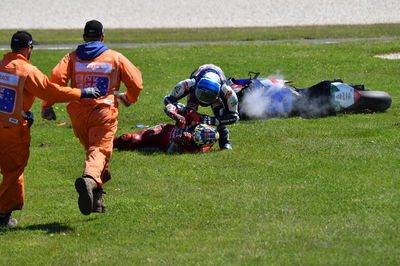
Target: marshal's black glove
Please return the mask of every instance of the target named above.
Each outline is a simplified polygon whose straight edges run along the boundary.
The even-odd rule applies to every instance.
[[[33,125],[34,121],[34,113],[30,111],[29,110],[26,114],[25,120],[26,119],[28,123],[28,126],[29,128]]]
[[[56,115],[52,106],[48,106],[50,107],[42,107],[42,110],[41,115],[43,119],[50,120],[56,120]]]
[[[99,98],[101,95],[101,93],[99,89],[95,87],[86,87],[88,88],[81,89],[81,94],[80,98]]]

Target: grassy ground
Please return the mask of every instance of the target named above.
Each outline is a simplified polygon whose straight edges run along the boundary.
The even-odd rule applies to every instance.
[[[105,29],[105,43],[152,43],[175,42],[214,41],[243,41],[266,40],[308,39],[335,38],[340,38],[357,37],[361,38],[370,37],[385,37],[400,36],[400,24],[379,24],[375,25],[354,25],[308,26],[286,27],[263,27],[241,28],[210,28],[186,29]],[[39,30],[29,30],[37,41],[41,44],[55,44],[80,43],[82,39],[82,29],[62,30]],[[0,30],[0,45],[8,45],[10,42],[10,37],[16,30]]]
[[[31,157],[26,172],[26,205],[23,211],[14,213],[20,224],[17,228],[0,230],[0,265],[120,265],[135,264],[266,265],[310,264],[325,265],[400,265],[399,178],[398,155],[400,151],[399,122],[399,62],[374,58],[372,55],[400,51],[399,41],[385,41],[349,42],[325,44],[311,43],[293,43],[147,47],[119,49],[143,71],[145,89],[138,103],[128,108],[121,107],[118,134],[137,130],[135,124],[153,125],[169,121],[162,111],[162,98],[180,80],[185,78],[200,64],[213,63],[222,67],[229,76],[246,77],[248,71],[259,71],[265,75],[279,73],[292,80],[300,87],[314,84],[325,79],[341,78],[352,83],[363,83],[370,89],[388,91],[393,98],[393,105],[387,112],[378,114],[345,115],[309,120],[297,118],[256,121],[242,121],[230,127],[233,151],[227,152],[218,149],[206,154],[167,155],[158,153],[148,154],[137,152],[114,152],[111,164],[114,177],[105,187],[109,213],[84,216],[78,211],[73,183],[83,170],[84,152],[69,126],[55,126],[62,121],[69,121],[63,104],[57,105],[58,122],[43,121],[39,116],[39,101],[34,106],[36,121],[32,129]],[[32,62],[47,74],[67,51],[49,51],[39,50],[32,55]],[[344,34],[351,37],[353,30]]]

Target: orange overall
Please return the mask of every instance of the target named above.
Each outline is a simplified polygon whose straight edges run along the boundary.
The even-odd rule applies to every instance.
[[[47,77],[29,62],[24,56],[14,53],[6,53],[0,63],[0,168],[3,178],[0,184],[0,214],[8,213],[13,210],[19,210],[23,208],[24,202],[24,169],[27,164],[29,156],[30,136],[30,129],[27,122],[24,117],[31,107],[36,97],[55,102],[66,102],[80,99],[81,94],[80,90],[60,86],[49,81]]]
[[[124,83],[127,89],[126,95],[131,103],[136,102],[143,87],[141,72],[126,58],[121,54],[115,51],[108,49],[92,60],[88,61],[79,59],[75,51],[66,55],[56,66],[52,71],[51,80],[52,81],[64,86],[71,80],[71,86],[79,88],[90,87],[96,87],[102,92],[102,97],[97,99],[83,100],[71,102],[67,107],[71,120],[75,136],[79,138],[86,151],[86,155],[85,168],[82,174],[90,176],[101,186],[111,177],[108,168],[108,164],[112,155],[113,139],[117,129],[118,123],[118,103],[116,93],[119,90],[121,81]],[[47,107],[54,103],[43,101],[42,106]]]

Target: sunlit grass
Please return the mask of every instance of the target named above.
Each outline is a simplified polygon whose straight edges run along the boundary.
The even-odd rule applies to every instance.
[[[374,24],[370,25],[332,25],[310,26],[291,26],[269,27],[250,27],[228,28],[190,28],[176,29],[172,28],[150,29],[109,29],[105,24],[105,43],[148,43],[183,42],[220,41],[244,41],[267,40],[309,39],[352,38],[357,37],[361,38],[370,37],[400,37],[400,28],[399,24]],[[71,43],[76,44],[82,41],[83,29],[55,29],[51,30],[43,29],[23,29],[33,33],[34,39],[43,44],[66,44]],[[12,34],[20,28],[13,30],[0,30],[0,45],[8,45]]]
[[[393,106],[384,114],[341,115],[319,119],[305,119],[297,118],[256,121],[242,121],[230,127],[233,152],[219,151],[217,147],[211,153],[201,154],[168,155],[159,153],[147,154],[136,152],[114,152],[111,164],[113,179],[105,185],[108,213],[84,216],[79,213],[73,182],[82,172],[85,153],[73,133],[63,104],[56,105],[58,121],[45,121],[40,118],[40,101],[36,102],[33,109],[37,118],[32,130],[31,156],[26,172],[26,203],[24,211],[14,213],[20,224],[17,228],[0,231],[0,265],[88,265],[173,264],[266,265],[316,264],[329,265],[397,265],[399,261],[399,178],[398,155],[400,151],[398,62],[374,58],[374,54],[399,50],[398,41],[369,41],[331,44],[297,43],[145,47],[119,50],[137,65],[143,73],[145,88],[138,102],[129,108],[121,107],[118,134],[135,131],[138,124],[149,125],[171,122],[162,111],[162,99],[178,81],[185,78],[200,64],[213,63],[222,67],[228,76],[247,77],[247,71],[259,71],[265,76],[277,72],[294,81],[299,87],[312,85],[324,79],[340,78],[352,83],[363,83],[370,89],[387,91],[393,98]],[[51,51],[35,50],[31,61],[47,74],[67,51]],[[56,126],[60,121],[67,121],[67,126]]]

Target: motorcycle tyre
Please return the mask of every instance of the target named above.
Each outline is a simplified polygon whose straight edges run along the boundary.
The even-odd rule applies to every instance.
[[[357,102],[342,111],[345,112],[360,113],[379,112],[383,112],[391,106],[392,100],[391,96],[387,93],[383,91],[357,90],[361,95]]]

